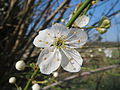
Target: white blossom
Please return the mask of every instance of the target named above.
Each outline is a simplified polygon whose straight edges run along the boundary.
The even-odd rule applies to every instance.
[[[98,48],[98,51],[101,52],[103,50],[100,48]]]
[[[108,48],[104,50],[105,56],[111,58],[112,56],[112,50]]]
[[[58,72],[53,72],[53,76],[55,77],[58,77]]]
[[[92,53],[90,56],[91,58],[95,56],[93,55]]]
[[[10,77],[9,79],[9,83],[12,84],[14,84],[16,82],[16,78],[14,77]]]
[[[18,61],[15,65],[15,68],[19,71],[24,70],[26,65],[24,61],[22,60]]]
[[[64,70],[71,72],[79,72],[82,64],[83,60],[80,55],[74,48],[80,48],[80,46],[84,45],[87,41],[87,36],[86,32],[76,28],[67,29],[64,25],[60,24],[54,24],[52,27],[39,32],[39,33],[35,38],[33,42],[33,44],[37,47],[41,47],[45,49],[43,50],[42,50],[38,58],[38,59],[37,63],[40,69],[41,73],[46,74],[50,74],[59,68],[60,64],[62,66]]]
[[[40,85],[39,84],[35,84],[32,86],[32,90],[40,90]]]

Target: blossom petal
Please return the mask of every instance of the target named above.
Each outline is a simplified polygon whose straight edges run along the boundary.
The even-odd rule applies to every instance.
[[[75,20],[74,24],[79,27],[83,27],[87,25],[89,22],[89,17],[85,15],[81,16],[80,16]]]
[[[53,43],[54,39],[57,37],[65,38],[68,34],[68,33],[71,31],[67,29],[66,26],[65,26],[61,24],[55,23],[57,24],[55,24],[51,27],[42,31],[39,32],[39,35],[36,36],[33,42],[33,44],[37,47],[50,47]]]
[[[52,34],[53,32],[55,37],[59,37],[68,35],[69,31],[69,29],[67,29],[65,25],[59,24],[57,23],[55,24],[50,28],[52,32]]]
[[[37,63],[40,69],[41,73],[46,74],[50,74],[57,69],[58,69],[59,65],[60,67],[61,59],[61,55],[59,51],[59,49],[52,47],[51,48],[47,49],[49,48],[43,50],[40,54],[38,58],[38,59]]]
[[[70,32],[67,37],[65,44],[68,46],[66,47],[74,48],[78,48],[83,45],[87,42],[87,33],[84,31],[80,29],[75,28],[71,28]]]
[[[62,66],[64,70],[71,72],[79,72],[80,71],[83,60],[78,52],[74,49],[63,49],[59,52],[61,52],[62,58],[61,66]]]
[[[51,34],[49,29],[45,29],[45,30],[39,32],[39,33],[35,38],[33,42],[33,44],[37,47],[50,47],[50,46],[53,42],[53,35]]]

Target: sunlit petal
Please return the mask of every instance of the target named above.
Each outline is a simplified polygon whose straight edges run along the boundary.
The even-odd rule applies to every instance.
[[[62,58],[61,66],[62,66],[64,70],[71,72],[79,72],[81,68],[83,60],[78,52],[74,49],[64,49],[63,51],[63,49],[59,52],[61,52]]]
[[[58,69],[59,65],[60,67],[61,61],[61,55],[59,51],[59,49],[52,47],[51,48],[47,49],[49,48],[43,50],[40,54],[38,59],[37,63],[40,69],[41,73],[46,74],[50,74],[57,69]]]
[[[33,44],[37,47],[50,47],[50,46],[53,42],[53,36],[48,29],[46,29],[44,30],[39,32],[39,33],[35,38],[33,42]]]
[[[73,48],[80,48],[80,46],[84,45],[87,41],[88,36],[87,38],[87,33],[84,31],[80,29],[75,28],[71,28],[70,33],[68,35],[66,41],[66,45],[67,43],[68,47]]]
[[[69,29],[67,29],[65,25],[59,24],[57,23],[55,24],[50,28],[52,32],[53,32],[55,37],[60,37],[68,35],[69,31]]]

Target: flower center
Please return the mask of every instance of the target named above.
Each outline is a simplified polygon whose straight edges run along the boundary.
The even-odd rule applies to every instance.
[[[63,40],[60,38],[56,38],[54,41],[54,46],[58,48],[59,48],[64,45],[64,40]]]

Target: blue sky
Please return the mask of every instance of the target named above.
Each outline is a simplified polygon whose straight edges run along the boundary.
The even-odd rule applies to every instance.
[[[99,2],[95,5],[92,6],[90,10],[89,10],[87,14],[88,14],[89,17],[91,17],[91,15],[89,14],[92,14],[92,17],[90,20],[89,24],[87,25],[92,25],[96,22],[100,20],[102,17],[103,16],[104,16],[109,12],[109,13],[109,14],[108,15],[114,12],[118,10],[120,10],[120,6],[119,6],[120,4],[120,0],[106,0]],[[110,18],[111,20],[111,26],[106,33],[101,35],[103,39],[101,40],[104,41],[112,41],[116,42],[120,41],[120,14],[119,14],[115,15],[116,16]],[[68,21],[70,15],[74,10],[74,9],[76,6],[81,0],[76,0],[72,0],[70,4],[70,7],[68,8],[66,13],[64,14],[63,19],[66,19],[64,20]],[[53,12],[56,8],[57,6],[58,8],[59,4],[60,4],[65,0],[58,0],[58,2],[55,2],[55,6],[51,9],[53,9]],[[93,32],[91,35],[95,35],[93,33],[99,33],[95,30],[90,30]],[[37,28],[41,25],[43,24],[41,24],[42,20],[38,25]],[[56,15],[56,19],[58,16],[59,15]],[[43,8],[39,8],[37,9],[42,9]],[[111,11],[110,12],[108,11],[111,9]],[[34,24],[29,25],[31,26]],[[119,1],[119,2],[115,2],[118,1]],[[113,8],[111,7],[114,6]],[[39,11],[41,10],[37,10]],[[85,0],[82,0],[83,1]],[[30,30],[30,27],[29,28]]]

